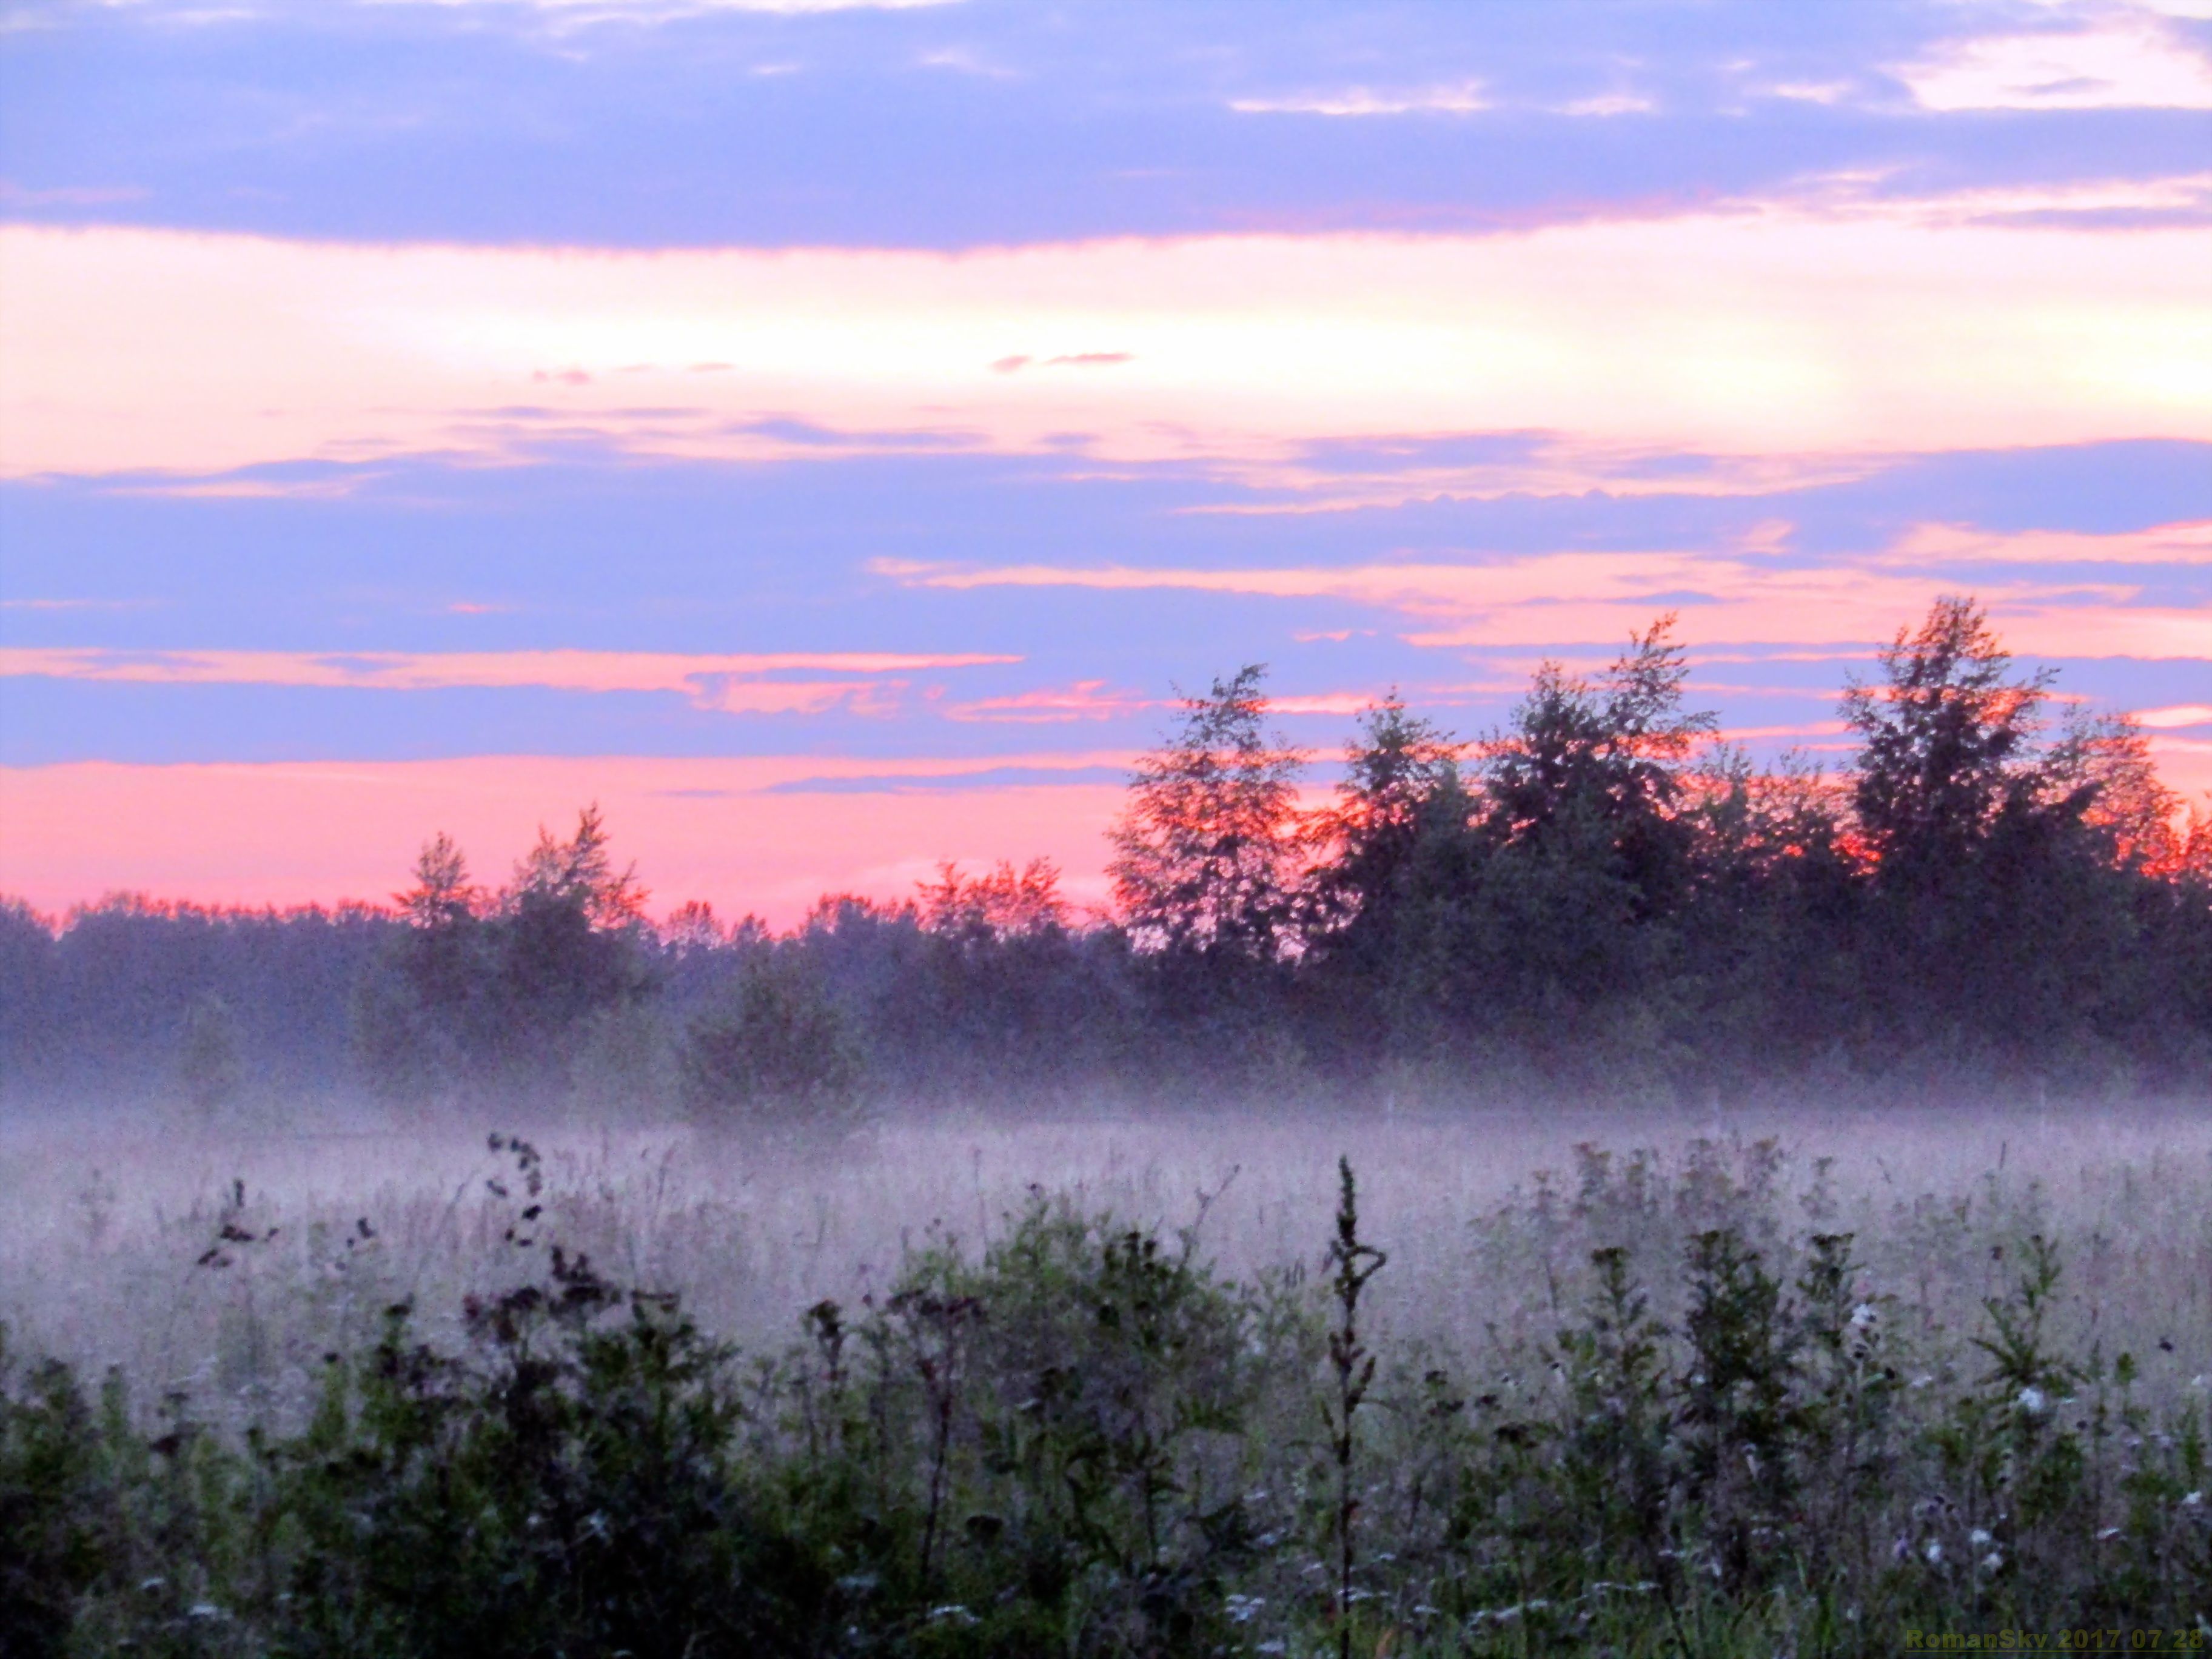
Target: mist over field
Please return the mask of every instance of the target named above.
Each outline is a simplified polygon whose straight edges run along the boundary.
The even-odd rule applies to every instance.
[[[5,911],[7,1120],[0,1128],[0,1468],[16,1512],[18,1626],[41,1642],[167,1639],[186,1651],[566,1650],[572,1643],[801,1652],[1887,1652],[1901,1631],[2148,1619],[2185,1644],[2212,1585],[2212,832],[2161,781],[2127,716],[2043,718],[2050,678],[2019,672],[1977,607],[1953,599],[1898,635],[1840,710],[1862,742],[1850,772],[1757,769],[1684,701],[1689,658],[1662,617],[1597,676],[1540,667],[1506,727],[1468,744],[1390,696],[1367,709],[1330,802],[1309,805],[1255,665],[1215,681],[1133,769],[1112,844],[1113,911],[1079,914],[1048,860],[939,873],[901,903],[831,894],[784,933],[687,902],[656,922],[596,806],[485,887],[452,836],[432,835],[392,907],[252,913],[113,898],[53,924],[20,903]]]
[[[678,1127],[533,1129],[544,1164],[544,1214],[522,1232],[586,1251],[629,1282],[676,1291],[708,1328],[759,1352],[781,1348],[805,1307],[883,1290],[912,1253],[945,1237],[975,1251],[1002,1237],[1039,1188],[1163,1234],[1197,1223],[1205,1257],[1238,1276],[1322,1258],[1342,1155],[1354,1159],[1374,1238],[1391,1253],[1371,1304],[1393,1333],[1468,1352],[1546,1336],[1592,1249],[1620,1243],[1663,1264],[1711,1207],[1798,1245],[1812,1231],[1854,1231],[1869,1266],[1865,1293],[1906,1295],[1952,1332],[1969,1330],[2002,1272],[1986,1250],[2041,1231],[2077,1253],[2059,1316],[2068,1334],[2141,1357],[2145,1394],[2176,1403],[2212,1369],[2212,1121],[2202,1100],[2045,1099],[1999,1104],[1923,1102],[1906,1109],[1771,1102],[1753,1107],[1515,1105],[1350,1109],[1190,1100],[1171,1112],[1064,1103],[1048,1115],[888,1112],[876,1126],[824,1139],[763,1139]],[[306,1405],[321,1352],[365,1335],[386,1304],[410,1295],[455,1329],[463,1295],[495,1291],[518,1275],[512,1158],[458,1125],[321,1117],[322,1129],[211,1134],[119,1113],[98,1127],[61,1117],[11,1126],[4,1146],[8,1323],[23,1338],[87,1364]],[[241,1375],[234,1345],[241,1279],[256,1280],[272,1347]],[[201,1260],[229,1217],[276,1233],[219,1268]]]
[[[2212,1653],[2212,0],[0,0],[0,1659],[1890,1659],[1903,1652]]]

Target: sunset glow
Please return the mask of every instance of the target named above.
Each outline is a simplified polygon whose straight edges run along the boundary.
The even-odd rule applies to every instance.
[[[1694,31],[1621,7],[1565,41],[1474,8],[1415,9],[1350,52],[1325,9],[1275,31],[1245,15],[1146,8],[1143,29],[989,4],[387,4],[211,10],[150,0],[126,8],[46,8],[1,39],[21,102],[0,149],[1,887],[52,909],[113,886],[223,902],[380,897],[440,827],[492,863],[593,799],[658,894],[790,918],[829,887],[899,894],[939,861],[1052,855],[1095,902],[1117,778],[1190,688],[1262,660],[1291,738],[1333,757],[1358,710],[1394,687],[1468,737],[1494,725],[1538,662],[1594,663],[1673,611],[1726,728],[1759,753],[1832,749],[1844,678],[1942,593],[1975,593],[2008,641],[2098,708],[2142,708],[2162,775],[2185,794],[2212,788],[2212,27],[2188,4],[1989,0],[1917,9],[1738,8]]]

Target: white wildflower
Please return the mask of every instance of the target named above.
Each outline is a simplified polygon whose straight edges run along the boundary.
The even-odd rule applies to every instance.
[[[2032,1417],[2042,1415],[2047,1407],[2047,1397],[2041,1389],[2031,1385],[2022,1388],[2018,1394],[2014,1401],[2022,1413]]]
[[[2183,1508],[2194,1509],[2203,1507],[2205,1501],[2205,1492],[2200,1489],[2191,1491],[2181,1498],[2180,1504]]]
[[[1877,1310],[1873,1304],[1863,1302],[1855,1305],[1850,1319],[1850,1327],[1855,1330],[1864,1331],[1875,1325],[1878,1316]]]
[[[1992,1551],[1983,1559],[1981,1565],[1984,1570],[1991,1572],[1998,1571],[2003,1565],[2003,1559],[1999,1552]]]
[[[1943,1558],[1942,1546],[1939,1540],[1930,1539],[1925,1546],[1923,1553],[1925,1560],[1931,1565],[1940,1565]]]
[[[1989,1545],[1993,1541],[1992,1535],[1986,1528],[1976,1528],[1969,1533],[1969,1541],[1972,1546],[1978,1548]]]

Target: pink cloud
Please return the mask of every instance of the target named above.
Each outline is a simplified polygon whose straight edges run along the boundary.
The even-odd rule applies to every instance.
[[[2149,739],[2149,747],[2162,781],[2182,795],[2186,802],[2205,808],[2212,808],[2212,739],[2199,739],[2159,735]]]
[[[701,896],[730,915],[752,909],[787,925],[825,890],[901,898],[943,858],[981,866],[1001,858],[1053,857],[1080,902],[1103,899],[1104,827],[1121,802],[1118,786],[1088,782],[992,787],[987,809],[962,792],[899,793],[893,811],[848,794],[763,793],[775,784],[809,775],[868,776],[881,763],[835,759],[678,759],[508,756],[415,763],[130,766],[98,763],[0,770],[9,809],[0,842],[0,888],[51,911],[117,888],[226,903],[379,901],[402,884],[420,842],[440,828],[454,834],[479,871],[495,878],[529,843],[540,823],[558,823],[585,801],[599,800],[624,855],[635,857],[658,905]],[[1073,770],[1105,760],[1064,754],[972,761],[900,760],[900,770],[948,778],[1008,764]]]
[[[1850,729],[1840,720],[1823,720],[1801,723],[1723,728],[1716,735],[1728,743],[1740,743],[1788,738],[1806,738],[1838,737]]]
[[[1933,110],[2144,108],[2212,109],[2212,61],[2183,37],[2152,19],[2140,19],[2075,30],[1984,37],[1954,42],[1925,59],[1897,70],[1923,106]]]
[[[342,244],[115,228],[0,227],[9,302],[0,313],[0,467],[9,472],[216,471],[307,456],[367,458],[441,450],[490,457],[526,454],[550,421],[489,422],[474,413],[550,398],[555,430],[641,453],[734,459],[815,453],[768,417],[845,434],[957,432],[996,451],[1036,452],[1079,430],[1098,457],[1309,468],[1316,440],[1413,433],[1546,430],[1587,450],[1690,452],[1775,459],[2148,437],[2212,438],[2212,342],[2200,272],[2212,258],[2212,231],[2179,225],[2114,235],[2073,226],[1927,222],[1915,204],[1875,201],[1842,215],[1772,203],[1474,235],[1262,234],[1101,241],[941,252],[861,249],[613,251]],[[1110,374],[991,374],[1015,341],[1050,357],[1124,357]],[[675,365],[738,364],[709,375]]]
[[[1914,565],[1929,562],[2003,562],[2032,563],[2107,562],[2184,565],[2212,564],[2212,521],[2187,521],[2131,532],[2101,534],[2048,530],[2007,532],[1988,531],[1970,526],[1930,523],[1915,526],[1881,554],[1881,562],[1893,565]]]
[[[1662,611],[1680,610],[1684,635],[1699,645],[1861,643],[1886,640],[1952,584],[1897,571],[1833,568],[1790,568],[1717,554],[1665,550],[1547,554],[1468,565],[1434,563],[1220,570],[1027,565],[975,569],[882,560],[873,568],[911,585],[957,589],[1001,586],[1062,586],[1115,591],[1182,590],[1273,598],[1335,599],[1396,611],[1423,624],[1404,636],[1413,644],[1442,647],[1533,646],[1619,640]],[[2134,605],[2137,589],[2120,582],[2051,584],[2009,579],[1976,584],[2016,648],[2056,655],[2212,656],[2212,611]],[[1693,604],[1670,596],[1697,593]]]
[[[1281,714],[1352,715],[1360,714],[1377,703],[1379,693],[1346,691],[1311,695],[1292,695],[1273,697],[1269,702],[1271,711]]]
[[[1087,680],[1063,688],[1049,688],[949,705],[944,712],[954,720],[1040,723],[1111,718],[1164,705],[1160,700],[1146,698],[1139,694],[1110,690],[1103,680]]]

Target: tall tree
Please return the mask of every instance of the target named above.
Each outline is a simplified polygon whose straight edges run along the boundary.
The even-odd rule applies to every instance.
[[[1685,649],[1672,637],[1676,617],[1670,612],[1631,639],[1630,647],[1593,682],[1548,662],[1540,667],[1507,729],[1485,744],[1486,826],[1497,841],[1508,845],[1538,845],[1564,840],[1589,849],[1605,847],[1612,871],[1632,890],[1639,918],[1674,909],[1686,892],[1694,830],[1680,813],[1691,754],[1717,727],[1713,714],[1686,708],[1683,694],[1689,671]]]
[[[450,836],[441,830],[422,847],[415,865],[415,886],[392,896],[403,916],[416,927],[430,927],[452,924],[477,913],[483,899],[480,890],[470,884],[465,857]]]
[[[1308,940],[1322,955],[1369,970],[1382,966],[1393,951],[1399,907],[1424,837],[1438,827],[1463,828],[1473,805],[1460,780],[1458,760],[1465,747],[1435,723],[1412,714],[1395,689],[1363,713],[1358,733],[1346,749],[1346,771],[1332,805],[1316,815],[1309,836],[1327,854],[1313,871],[1309,888]]]
[[[2163,876],[2179,872],[2186,865],[2188,841],[2180,797],[2159,778],[2145,732],[2131,714],[2090,714],[2079,709],[2072,712],[2041,765],[2045,795],[2063,810],[2077,813],[2083,826],[2100,841],[2104,855],[2113,866]]]
[[[645,906],[647,895],[635,879],[634,867],[615,868],[602,816],[595,804],[580,811],[574,835],[562,842],[542,827],[535,847],[516,866],[513,881],[500,898],[495,995],[508,1062],[526,1071],[562,1068],[585,1022],[625,1002],[646,988],[640,949],[648,931]]]
[[[1206,696],[1184,698],[1182,725],[1163,746],[1143,757],[1133,770],[1127,807],[1109,836],[1115,854],[1109,867],[1116,902],[1133,939],[1146,950],[1254,963],[1277,961],[1290,943],[1293,885],[1302,840],[1295,783],[1308,759],[1279,733],[1265,731],[1264,665],[1247,665],[1226,679],[1215,679]]]
[[[2033,794],[2041,782],[2034,764],[2040,708],[2051,678],[2048,670],[2015,677],[2008,653],[1970,597],[1939,598],[1917,629],[1902,629],[1880,655],[1881,679],[1871,684],[1852,676],[1841,705],[1842,718],[1860,738],[1855,795],[1857,823],[1886,884],[1910,886],[1940,882],[1967,866],[2010,797]]]
[[[647,892],[637,883],[634,864],[617,871],[614,866],[602,813],[595,802],[580,811],[576,830],[565,842],[542,826],[532,850],[516,865],[513,883],[503,898],[510,913],[535,903],[574,908],[593,928],[623,930],[645,922]]]
[[[1020,868],[1003,860],[981,876],[965,877],[953,862],[940,864],[937,883],[917,883],[921,925],[933,934],[965,943],[987,943],[1060,932],[1067,926],[1068,907],[1059,890],[1060,870],[1049,859],[1036,858]]]

